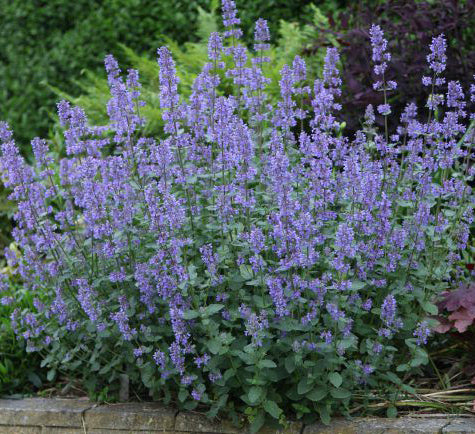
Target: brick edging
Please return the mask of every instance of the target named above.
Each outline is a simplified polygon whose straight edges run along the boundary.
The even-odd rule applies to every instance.
[[[0,432],[7,434],[99,434],[111,433],[115,434],[198,433],[231,434],[243,434],[248,430],[237,428],[226,422],[213,423],[201,414],[190,412],[177,412],[158,403],[127,403],[98,405],[84,399],[28,398],[20,400],[0,399]],[[265,428],[261,431],[266,434],[276,433],[287,434],[400,434],[425,433],[430,434],[475,433],[475,417],[453,417],[448,415],[433,417],[406,417],[395,419],[374,418],[334,419],[329,427],[319,423],[307,426],[300,423],[292,423],[286,428],[279,430]]]

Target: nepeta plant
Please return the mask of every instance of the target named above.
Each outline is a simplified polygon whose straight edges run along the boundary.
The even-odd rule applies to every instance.
[[[139,394],[145,388],[154,397],[190,410],[201,404],[210,409],[208,414],[246,412],[256,431],[268,415],[280,421],[292,414],[309,419],[318,413],[325,422],[333,412],[346,410],[356,389],[401,382],[392,371],[407,372],[427,361],[422,346],[429,335],[427,316],[435,313],[434,297],[461,276],[455,266],[467,244],[473,208],[473,195],[466,182],[473,173],[467,164],[474,138],[472,127],[467,127],[467,104],[458,82],[443,83],[444,36],[435,39],[428,56],[432,76],[428,107],[419,116],[417,106],[408,104],[395,136],[375,128],[375,116],[390,116],[385,93],[394,92],[397,84],[385,80],[384,71],[391,61],[381,28],[372,27],[373,59],[379,80],[374,87],[383,93],[377,112],[368,106],[365,126],[352,138],[342,136],[338,116],[341,81],[338,70],[338,51],[329,48],[322,77],[311,84],[301,57],[282,69],[280,101],[274,106],[266,100],[266,52],[270,36],[264,19],[256,22],[254,54],[238,42],[242,34],[233,1],[223,1],[225,37],[213,32],[209,42],[209,60],[196,80],[189,101],[179,97],[174,62],[166,46],[158,50],[160,97],[164,123],[164,139],[143,136],[138,71],[130,70],[124,78],[112,55],[105,59],[111,94],[108,110],[111,124],[103,127],[90,127],[83,111],[63,101],[57,105],[68,155],[57,163],[49,154],[47,142],[36,138],[32,143],[37,165],[30,167],[19,154],[6,123],[0,126],[2,174],[18,205],[14,235],[22,256],[7,252],[7,258],[36,299],[31,312],[16,310],[11,319],[17,333],[25,339],[30,351],[40,351],[51,368],[81,375],[90,383],[115,382],[121,372],[129,375]],[[235,83],[230,95],[219,88],[225,75]],[[117,151],[109,156],[103,148],[112,143]],[[303,103],[311,97],[311,109]]]

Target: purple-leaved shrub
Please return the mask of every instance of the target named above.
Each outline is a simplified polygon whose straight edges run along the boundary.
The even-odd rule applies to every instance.
[[[457,268],[461,250],[466,249],[473,210],[473,194],[466,181],[474,174],[468,163],[474,140],[473,119],[459,83],[444,83],[443,74],[446,56],[444,36],[435,38],[428,53],[430,75],[421,80],[429,87],[427,108],[407,104],[395,136],[375,128],[375,117],[392,115],[386,93],[396,91],[397,84],[384,78],[391,58],[382,29],[374,25],[371,30],[376,90],[382,91],[381,106],[366,108],[365,123],[353,138],[343,136],[338,117],[340,90],[337,49],[328,49],[322,78],[310,83],[303,58],[283,67],[280,80],[281,99],[274,107],[266,97],[266,66],[269,34],[265,20],[256,22],[254,53],[238,42],[242,34],[233,0],[223,0],[225,37],[213,32],[209,41],[209,60],[196,80],[189,101],[180,97],[174,61],[166,47],[158,48],[160,106],[163,110],[164,139],[143,136],[138,72],[130,69],[124,78],[113,56],[104,59],[112,97],[107,108],[111,124],[99,127],[89,125],[83,110],[63,101],[57,107],[64,130],[66,157],[56,162],[43,139],[32,141],[36,164],[32,167],[21,157],[6,123],[0,124],[2,177],[18,207],[13,235],[22,255],[7,251],[7,259],[36,300],[30,311],[16,309],[11,319],[18,336],[25,338],[29,351],[40,351],[53,379],[57,370],[82,378],[92,387],[118,383],[119,374],[127,374],[138,395],[147,390],[153,399],[176,402],[182,408],[207,407],[209,415],[246,413],[255,432],[269,416],[282,422],[287,417],[321,418],[325,423],[333,412],[346,412],[355,389],[402,383],[394,372],[408,373],[428,360],[422,345],[428,340],[430,316],[436,313],[433,297],[464,277]],[[235,85],[229,94],[219,87],[225,74]],[[14,296],[5,290],[5,302],[14,303]],[[301,103],[310,97],[312,111]],[[475,102],[475,90],[472,86],[470,104]]]

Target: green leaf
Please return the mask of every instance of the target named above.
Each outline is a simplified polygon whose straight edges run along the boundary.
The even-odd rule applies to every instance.
[[[351,397],[351,393],[349,390],[341,388],[332,388],[330,391],[331,396],[337,399],[346,399]]]
[[[240,271],[242,278],[246,279],[244,280],[249,280],[253,279],[253,273],[252,269],[249,265],[243,264],[241,265],[240,266]]]
[[[197,267],[194,265],[192,264],[188,266],[188,273],[190,281],[194,281],[192,280],[196,279],[197,275],[196,271]]]
[[[28,375],[28,379],[35,387],[39,388],[42,386],[42,382],[40,378],[37,374],[33,372],[29,372]]]
[[[286,358],[285,361],[285,369],[286,369],[288,373],[292,373],[295,369],[296,367],[295,360],[295,356],[292,354]]]
[[[429,302],[422,302],[421,305],[425,312],[429,313],[431,315],[437,315],[438,313],[438,307],[435,305]]]
[[[407,392],[412,394],[416,394],[416,389],[408,385],[404,384],[402,384],[401,387],[401,389]]]
[[[307,414],[311,412],[311,410],[307,407],[303,405],[297,403],[293,403],[292,406],[294,409],[303,414]]]
[[[264,403],[263,407],[266,412],[276,419],[280,419],[279,418],[282,413],[282,410],[274,401],[270,400],[266,400]]]
[[[257,366],[261,369],[264,368],[275,368],[277,367],[276,363],[271,360],[267,359],[264,359],[260,361]]]
[[[341,385],[343,380],[340,374],[336,372],[332,372],[328,377],[329,381],[337,388],[339,388]]]
[[[222,347],[221,341],[219,339],[215,338],[208,341],[207,345],[209,350],[212,354],[218,354]]]
[[[250,430],[251,434],[253,434],[257,433],[264,424],[265,422],[265,413],[261,411],[259,411],[253,419],[251,424],[250,425]]]
[[[302,378],[298,384],[297,389],[297,390],[300,395],[303,395],[309,392],[313,387],[313,385],[311,381],[307,378]]]
[[[319,409],[318,408],[319,415],[320,413],[320,418],[323,424],[325,425],[329,425],[331,420],[331,418],[327,407],[323,407]]]
[[[392,372],[386,372],[385,375],[390,381],[396,384],[401,384],[401,380],[397,375]]]
[[[217,313],[224,308],[224,305],[222,304],[211,304],[205,308],[205,315],[210,316],[216,313]]]
[[[313,389],[313,390],[306,394],[306,397],[312,401],[316,402],[322,400],[328,393],[328,389],[325,387],[317,387]]]
[[[248,396],[249,402],[252,404],[254,404],[258,402],[262,395],[263,389],[259,387],[254,386],[249,389]]]
[[[184,312],[182,316],[184,320],[191,320],[196,318],[200,315],[199,314],[197,311],[193,310],[188,310]]]
[[[396,407],[394,406],[390,406],[389,408],[388,406],[386,413],[388,418],[396,418],[398,413],[398,411]]]
[[[210,409],[207,413],[207,417],[211,418],[215,418],[217,415],[219,411],[226,403],[229,396],[228,394],[225,394],[220,396],[218,400],[212,405]]]
[[[362,281],[356,280],[355,280],[351,282],[351,290],[359,290],[363,289],[366,285],[366,283]]]
[[[188,391],[185,389],[181,389],[178,394],[178,398],[180,402],[185,402],[187,398],[189,395]]]
[[[55,379],[56,375],[56,371],[53,367],[53,369],[50,369],[47,374],[47,379],[50,383],[51,382]]]
[[[99,375],[103,375],[107,373],[111,370],[112,367],[110,363],[106,365],[101,368],[99,372]]]

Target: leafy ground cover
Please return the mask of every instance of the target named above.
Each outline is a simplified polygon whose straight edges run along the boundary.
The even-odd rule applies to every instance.
[[[57,105],[65,147],[62,157],[52,151],[47,141],[37,138],[31,142],[36,163],[30,166],[20,154],[7,123],[0,123],[1,168],[11,199],[18,203],[14,232],[15,249],[6,250],[9,267],[30,301],[24,306],[5,275],[2,304],[12,309],[10,326],[25,342],[27,352],[41,355],[47,380],[71,378],[98,400],[116,396],[121,379],[127,378],[137,396],[172,403],[181,409],[206,411],[209,417],[225,415],[237,421],[244,413],[255,432],[267,421],[283,423],[292,418],[329,421],[332,415],[384,409],[392,417],[400,406],[434,402],[430,395],[414,388],[431,359],[425,348],[436,322],[437,299],[448,288],[470,281],[470,271],[460,266],[470,250],[470,227],[473,222],[472,159],[475,86],[470,87],[468,99],[459,81],[446,81],[447,43],[443,34],[433,38],[427,50],[427,73],[420,78],[428,98],[422,108],[409,101],[401,113],[394,113],[390,97],[397,92],[398,82],[388,79],[392,56],[381,26],[369,28],[375,88],[380,96],[377,106],[366,106],[363,125],[353,136],[346,136],[339,114],[342,94],[339,53],[333,46],[327,49],[320,78],[309,77],[305,60],[298,55],[280,69],[278,98],[269,91],[272,52],[267,21],[256,21],[252,51],[241,43],[242,33],[234,1],[224,0],[222,6],[224,33],[211,32],[206,51],[207,61],[189,86],[189,95],[180,95],[180,78],[171,51],[164,46],[158,49],[159,133],[146,129],[146,107],[137,70],[130,69],[124,77],[114,56],[105,59],[109,93],[106,126],[89,123],[85,111],[64,100]],[[390,116],[400,119],[394,132],[390,130]],[[436,363],[430,363],[435,374],[444,380]],[[449,373],[445,385],[456,380]]]
[[[40,367],[41,359],[39,355],[35,354],[31,354],[27,356],[25,343],[23,339],[15,334],[12,328],[10,319],[14,309],[11,305],[11,298],[15,297],[17,307],[21,309],[27,309],[32,306],[32,295],[18,284],[11,281],[7,285],[3,280],[0,285],[0,293],[2,296],[0,306],[0,396],[17,397],[34,393],[42,388],[46,380],[46,371],[43,372]],[[11,271],[7,268],[3,268],[2,274],[7,274]]]

